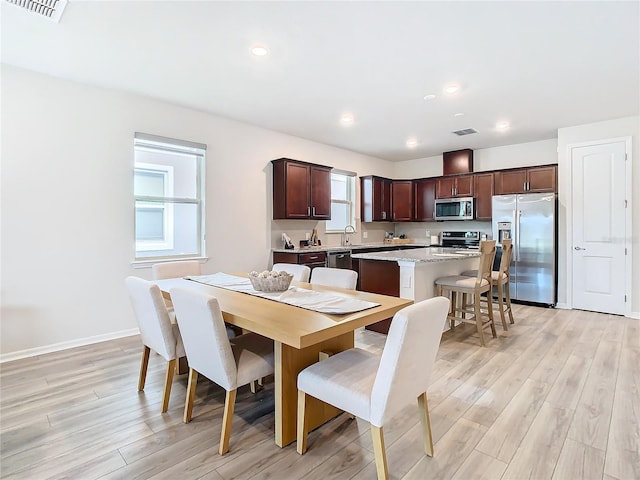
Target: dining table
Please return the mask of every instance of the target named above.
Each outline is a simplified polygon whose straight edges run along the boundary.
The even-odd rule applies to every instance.
[[[185,278],[156,280],[165,298],[170,299],[170,293],[173,288],[179,287],[201,292],[217,298],[225,322],[240,328],[274,340],[274,371],[275,443],[282,448],[296,440],[297,394],[297,376],[300,371],[318,361],[320,357],[337,353],[354,347],[354,333],[356,329],[390,317],[403,308],[413,303],[412,300],[384,295],[300,282],[291,282],[292,286],[300,289],[322,292],[349,300],[361,300],[375,305],[363,310],[342,314],[324,313],[270,299],[200,282]],[[310,399],[308,406],[310,429],[316,428],[340,413],[337,409],[316,399]],[[243,277],[248,275],[235,273],[234,276]]]

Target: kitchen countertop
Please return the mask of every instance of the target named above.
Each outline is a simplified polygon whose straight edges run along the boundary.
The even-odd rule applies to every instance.
[[[354,244],[346,246],[324,246],[302,247],[297,247],[292,249],[278,248],[273,248],[271,252],[292,253],[322,252],[345,251],[351,251],[354,253],[361,249],[378,248],[396,248],[399,250],[403,247],[412,246],[425,247],[429,247],[431,244],[415,242],[417,243],[404,243],[402,244],[386,243]]]
[[[429,262],[441,262],[454,260],[467,259],[471,257],[478,257],[482,254],[476,250],[464,250],[453,248],[432,247],[430,248],[423,248],[404,250],[396,250],[384,252],[356,253],[352,253],[352,258],[369,260],[392,261],[402,261],[418,263]]]

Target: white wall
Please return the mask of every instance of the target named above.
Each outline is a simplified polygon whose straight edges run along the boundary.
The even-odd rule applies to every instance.
[[[266,268],[270,260],[272,217],[270,159],[289,157],[351,171],[390,175],[391,166],[389,162],[141,97],[77,84],[2,65],[2,100],[1,257],[2,261],[1,352],[6,360],[7,354],[54,345],[69,346],[79,339],[102,339],[136,327],[123,282],[128,274],[150,278],[150,269],[132,269],[134,249],[132,178],[133,166],[133,136],[136,131],[208,144],[206,184],[207,195],[206,230],[209,261],[203,267],[203,273],[219,271],[244,272]]]
[[[570,286],[566,280],[567,276],[567,244],[569,213],[571,209],[571,160],[568,150],[569,145],[580,143],[631,137],[632,149],[630,161],[632,162],[632,200],[631,204],[633,221],[632,238],[632,260],[631,313],[633,317],[640,318],[640,214],[640,148],[640,116],[635,116],[590,124],[559,129],[558,133],[559,221],[559,242],[561,246],[559,253],[559,286],[559,303],[564,304],[570,307]]]

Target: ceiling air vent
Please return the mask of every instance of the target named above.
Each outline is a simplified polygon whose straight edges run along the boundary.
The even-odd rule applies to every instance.
[[[4,0],[8,3],[22,8],[45,17],[56,22],[59,22],[68,0]]]
[[[461,136],[478,133],[477,130],[476,130],[472,128],[466,128],[468,129],[464,129],[452,132],[453,133],[459,136]]]

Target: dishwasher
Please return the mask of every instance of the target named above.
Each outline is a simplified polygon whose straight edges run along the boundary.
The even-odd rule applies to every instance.
[[[351,254],[351,250],[341,251],[329,251],[327,254],[327,261],[328,267],[332,268],[351,269],[352,267]]]

